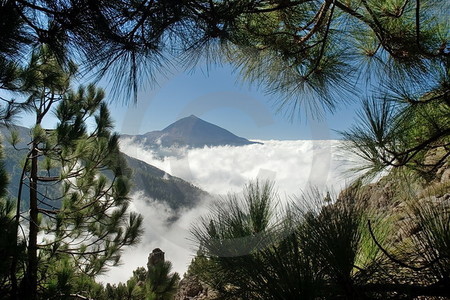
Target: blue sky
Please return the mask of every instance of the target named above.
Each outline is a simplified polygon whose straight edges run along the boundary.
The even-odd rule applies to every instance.
[[[206,66],[200,66],[189,72],[175,71],[168,75],[158,77],[156,83],[143,85],[140,89],[137,103],[130,102],[126,103],[122,100],[114,100],[107,79],[103,79],[96,85],[105,89],[112,116],[115,122],[115,130],[120,133],[131,134],[142,134],[150,131],[162,129],[179,119],[193,114],[207,121],[229,130],[235,134],[249,139],[270,140],[340,139],[340,135],[334,131],[346,129],[354,122],[358,105],[354,103],[349,105],[341,104],[334,114],[328,113],[321,121],[309,119],[304,113],[300,112],[299,117],[292,120],[282,112],[278,112],[277,95],[266,95],[255,86],[241,82],[238,75],[234,74],[230,66],[220,66],[212,67],[206,71]],[[19,125],[31,127],[35,118],[28,114],[23,114],[18,121]],[[43,125],[49,127],[54,126],[55,119],[50,117]]]
[[[304,114],[300,113],[300,117],[292,120],[282,112],[277,112],[276,95],[267,96],[254,86],[240,83],[238,76],[232,72],[230,66],[214,67],[206,71],[201,66],[190,72],[174,72],[169,76],[157,78],[158,85],[153,87],[143,87],[139,94],[137,104],[130,103],[124,104],[120,101],[111,102],[110,107],[118,132],[129,134],[140,134],[155,130],[160,130],[179,119],[193,114],[207,121],[229,130],[237,135],[252,139],[296,140],[301,139],[336,139],[340,137],[332,130],[342,130],[348,127],[355,119],[356,104],[348,105],[341,104],[335,114],[329,114],[321,121],[308,119]]]

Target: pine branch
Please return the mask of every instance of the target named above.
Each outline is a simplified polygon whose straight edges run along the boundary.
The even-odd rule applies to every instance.
[[[371,222],[369,219],[367,222],[369,232],[372,239],[377,246],[390,260],[399,265],[406,268],[410,269],[414,271],[420,271],[431,267],[435,264],[439,262],[444,257],[438,257],[430,262],[422,266],[418,267],[417,267],[407,264],[396,258],[387,251],[378,241],[372,229]]]

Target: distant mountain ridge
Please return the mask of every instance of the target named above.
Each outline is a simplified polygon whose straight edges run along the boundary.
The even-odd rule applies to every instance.
[[[181,147],[202,148],[206,146],[223,146],[227,145],[232,146],[242,146],[252,144],[260,144],[262,143],[250,141],[242,137],[237,136],[229,131],[216,125],[205,121],[193,115],[183,118],[173,123],[162,130],[149,132],[142,135],[122,135],[122,138],[133,138],[135,142],[141,143],[145,146],[154,147],[162,146],[163,147],[171,147],[176,146]]]

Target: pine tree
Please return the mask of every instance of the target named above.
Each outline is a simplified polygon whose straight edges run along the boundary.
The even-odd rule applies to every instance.
[[[120,283],[116,285],[106,284],[105,295],[107,299],[116,300],[124,299],[124,298],[132,300],[167,300],[172,299],[176,292],[179,280],[180,279],[178,273],[171,273],[172,266],[171,261],[164,261],[164,254],[158,247],[150,254],[147,268],[140,267],[133,271],[133,276],[125,283]]]
[[[263,192],[271,190],[266,185],[258,186],[252,183],[252,188],[246,190],[243,198],[231,195],[215,208],[191,230],[201,252],[193,262],[189,270],[191,276],[195,276],[219,292],[222,299],[365,299],[433,297],[449,298],[450,294],[448,289],[450,264],[448,257],[450,240],[448,229],[450,218],[447,204],[422,201],[415,202],[414,210],[400,223],[401,227],[417,231],[400,242],[397,235],[398,227],[393,231],[390,227],[394,218],[368,208],[366,196],[354,189],[327,204],[323,202],[323,194],[313,191],[301,195],[282,212],[273,209],[277,194]],[[265,220],[265,226],[255,226],[254,220]],[[272,210],[272,214],[262,213]]]
[[[69,258],[72,267],[76,267],[78,272],[93,276],[105,270],[106,266],[118,264],[120,258],[121,248],[137,242],[141,233],[142,216],[128,211],[128,198],[130,170],[126,166],[118,148],[118,135],[111,132],[112,124],[102,90],[92,85],[71,90],[70,83],[76,68],[71,64],[61,68],[52,52],[45,46],[33,53],[30,63],[21,75],[21,90],[26,99],[21,105],[35,116],[35,125],[31,130],[28,153],[26,159],[20,184],[20,191],[29,188],[29,214],[20,211],[20,204],[26,199],[21,199],[21,191],[18,197],[18,219],[28,220],[27,251],[26,271],[19,286],[12,287],[15,292],[20,289],[20,296],[29,299],[37,299],[38,295],[45,286],[46,279],[51,277],[50,272],[55,261]],[[54,128],[43,128],[42,123],[51,111],[56,115],[58,122]]]
[[[8,177],[6,171],[4,167],[4,161],[3,163],[4,156],[2,142],[3,142],[3,138],[0,134],[0,199],[4,199],[4,198],[6,195],[6,190],[8,182]]]
[[[15,209],[12,201],[7,198],[7,191],[8,177],[4,167],[3,161],[4,157],[2,146],[1,143],[2,137],[0,134],[0,234],[0,256],[2,259],[0,262],[0,298],[4,298],[8,295],[10,287],[9,274],[13,255],[17,253],[16,240],[15,238],[16,234],[16,227],[14,223],[14,215]]]
[[[424,175],[442,166],[449,156],[447,150],[437,164],[430,166],[421,160],[427,151],[449,147],[449,74],[450,39],[447,12],[450,8],[445,0],[366,0],[362,1],[350,0],[263,1],[249,0],[215,1],[197,0],[179,2],[167,1],[96,1],[84,0],[75,2],[46,1],[37,3],[22,1],[1,1],[0,8],[9,19],[0,23],[3,34],[0,49],[0,85],[14,90],[14,65],[24,61],[23,56],[33,45],[45,43],[56,53],[59,62],[64,65],[70,57],[80,58],[87,70],[98,69],[98,76],[111,75],[115,86],[136,94],[140,79],[161,71],[167,59],[191,66],[205,56],[212,62],[224,61],[233,65],[241,72],[243,79],[258,84],[268,93],[280,95],[280,107],[293,117],[299,112],[306,112],[315,118],[325,111],[335,111],[338,104],[353,99],[366,101],[361,124],[343,135],[352,140],[360,155],[370,163],[372,169],[410,165]],[[377,106],[382,102],[388,102],[382,107]]]
[[[68,57],[77,57],[89,67],[98,67],[100,76],[110,73],[117,86],[136,91],[142,75],[155,75],[168,59],[181,58],[181,62],[195,64],[203,55],[215,62],[226,59],[242,71],[244,78],[259,83],[269,92],[278,92],[286,96],[280,104],[294,109],[303,103],[315,116],[320,108],[333,110],[337,104],[351,96],[363,78],[378,77],[382,82],[407,87],[408,94],[414,96],[417,84],[426,90],[429,82],[439,85],[439,73],[448,67],[449,40],[447,16],[448,3],[438,0],[401,1],[397,0],[340,0],[270,1],[244,0],[218,1],[194,0],[180,2],[168,1],[98,1],[82,0],[74,2],[46,1],[35,3],[8,0],[0,4],[5,13],[11,20],[1,23],[5,41],[16,48],[29,48],[34,44],[47,43],[58,55],[58,60],[66,62]]]
[[[172,263],[169,261],[162,261],[152,265],[148,265],[148,268],[146,282],[146,293],[148,298],[154,300],[167,300],[172,299],[175,293],[180,279],[178,273],[171,273],[172,269]]]

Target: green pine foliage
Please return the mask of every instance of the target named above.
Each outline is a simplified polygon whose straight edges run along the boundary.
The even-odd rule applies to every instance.
[[[408,1],[385,0],[379,1],[306,1],[285,3],[276,1],[264,6],[260,3],[253,3],[249,13],[242,12],[229,29],[225,52],[231,63],[237,66],[245,79],[258,84],[267,92],[282,95],[280,105],[288,115],[295,116],[299,107],[310,112],[312,117],[317,117],[321,111],[334,110],[338,104],[354,98],[359,98],[361,94],[378,95],[388,92],[400,91],[404,102],[432,94],[441,100],[448,96],[448,52],[449,42],[448,19],[442,9],[449,8],[440,1]]]
[[[166,2],[118,1],[96,2],[81,0],[75,3],[52,0],[36,3],[4,1],[0,7],[8,17],[2,28],[5,53],[22,54],[17,49],[29,49],[33,44],[46,43],[57,55],[57,59],[62,64],[75,56],[88,70],[97,69],[99,76],[108,75],[116,87],[136,94],[139,84],[146,82],[142,78],[152,79],[175,59],[190,66],[205,58],[213,63],[226,61],[235,65],[245,79],[258,83],[269,93],[282,93],[281,104],[290,115],[299,107],[308,108],[314,117],[321,109],[333,110],[339,102],[355,95],[359,84],[370,78],[376,78],[380,84],[407,84],[411,91],[419,85],[421,90],[431,82],[438,84],[441,75],[446,76],[449,34],[446,12],[448,4],[439,0],[402,1],[396,0],[340,0],[332,1],[316,0],[294,1],[277,0],[271,1],[242,0],[222,1],[195,0],[180,2]]]
[[[3,141],[1,134],[0,136],[0,199],[4,198],[6,195],[6,189],[8,182],[9,181],[8,176],[5,170],[4,163],[4,155],[2,143]]]
[[[128,194],[130,187],[129,179],[131,172],[119,150],[117,134],[111,132],[113,125],[104,98],[104,92],[93,85],[72,90],[70,83],[76,69],[73,64],[61,67],[49,48],[43,47],[33,53],[29,65],[20,73],[21,92],[26,98],[19,106],[35,116],[36,124],[31,130],[31,137],[19,184],[17,218],[22,223],[14,225],[20,227],[27,219],[29,230],[22,238],[22,231],[14,230],[20,237],[18,241],[27,240],[27,260],[19,260],[18,255],[13,257],[13,267],[10,271],[11,297],[20,297],[35,299],[51,294],[67,296],[78,291],[72,279],[87,276],[92,277],[119,263],[122,248],[137,243],[141,234],[142,217],[128,210],[129,201]],[[41,124],[50,113],[54,113],[58,120],[55,128],[43,128]],[[29,218],[19,205],[26,201],[29,205]],[[29,199],[24,199],[23,189],[28,189]]]
[[[194,227],[192,233],[199,247],[199,253],[189,268],[189,276],[196,276],[221,294],[224,299],[373,299],[399,297],[437,296],[448,297],[449,293],[445,286],[449,279],[447,252],[448,240],[446,231],[449,223],[447,207],[416,205],[416,211],[400,225],[402,229],[420,224],[425,227],[419,233],[399,242],[395,237],[394,226],[399,226],[386,216],[382,216],[368,208],[362,194],[350,192],[337,201],[322,203],[323,195],[315,191],[305,194],[285,209],[284,213],[260,214],[262,206],[270,212],[276,198],[274,193],[268,199],[264,199],[264,190],[270,190],[270,184],[251,183],[244,194],[244,198],[237,204],[237,196],[229,196],[226,202],[229,206],[222,205]],[[253,219],[252,215],[260,215],[267,225],[259,231],[246,230]],[[256,199],[261,206],[250,205]]]
[[[3,152],[2,146],[0,143],[0,257],[2,258],[0,262],[0,299],[5,299],[8,295],[11,288],[11,282],[10,271],[13,264],[13,257],[16,257],[22,261],[24,260],[24,254],[25,246],[22,241],[17,241],[17,228],[15,215],[16,211],[16,208],[13,201],[7,196],[6,189],[9,179],[3,167]]]
[[[45,43],[55,54],[57,62],[68,67],[69,58],[79,58],[89,70],[98,70],[99,77],[109,74],[114,86],[136,96],[140,78],[152,78],[155,73],[160,73],[168,59],[190,66],[205,58],[213,63],[224,62],[232,64],[242,75],[243,79],[257,84],[268,93],[277,95],[279,107],[291,117],[305,112],[314,118],[326,111],[334,111],[340,103],[358,99],[372,104],[364,108],[361,125],[344,133],[344,137],[354,142],[354,146],[369,163],[371,170],[377,172],[386,166],[413,165],[422,159],[427,150],[448,146],[449,74],[449,35],[447,14],[448,4],[439,0],[421,0],[415,1],[383,0],[289,1],[279,0],[270,2],[250,0],[214,1],[195,0],[180,3],[160,2],[145,5],[138,1],[114,1],[94,3],[84,0],[76,4],[51,1],[34,4],[3,1],[0,7],[8,16],[10,22],[4,22],[2,29],[4,42],[0,52],[7,64],[14,60],[21,66],[26,61],[19,50],[28,49],[34,44]],[[11,69],[4,66],[5,75],[0,78],[3,88],[16,89],[17,66]],[[3,98],[6,104],[1,113],[5,121],[14,115],[14,103]],[[378,120],[376,110],[385,110],[379,102],[388,102],[384,118]],[[420,161],[418,169],[425,176],[428,171]],[[383,119],[389,120],[389,127],[383,126]],[[449,157],[446,152],[441,164]]]
[[[147,267],[149,268],[140,267],[133,271],[133,276],[125,283],[120,283],[116,285],[106,284],[105,293],[107,299],[116,300],[124,299],[137,300],[168,300],[173,299],[177,289],[180,278],[178,273],[171,273],[172,265],[170,261],[160,261],[155,265]]]
[[[40,296],[43,299],[50,299],[54,298],[59,299],[89,299],[106,300],[110,299],[106,295],[104,286],[102,284],[95,282],[94,278],[85,274],[78,272],[78,269],[74,263],[70,256],[66,256],[48,266],[48,271],[49,275],[44,282],[45,288]]]
[[[14,214],[14,207],[12,202],[0,197],[0,223],[1,227],[0,250],[1,255],[3,259],[0,263],[1,280],[1,284],[0,295],[4,294],[6,289],[10,266],[13,253],[10,253],[12,249],[14,253],[15,243],[15,237],[16,235],[14,223],[12,221]]]
[[[432,96],[418,100],[398,99],[394,100],[386,98],[366,101],[360,114],[359,122],[351,127],[348,131],[342,133],[344,138],[350,142],[345,147],[363,159],[364,163],[354,169],[366,170],[366,176],[372,176],[392,167],[411,170],[428,182],[434,180],[438,169],[448,164],[450,154],[448,147],[450,140],[450,106],[447,100],[448,96],[441,95],[436,97]],[[417,101],[410,105],[405,105],[405,101]],[[426,159],[434,155],[434,160]]]
[[[180,278],[178,273],[171,273],[172,265],[170,261],[162,261],[153,266],[148,266],[146,281],[146,285],[149,297],[146,299],[153,300],[168,300],[172,299],[176,292]]]

